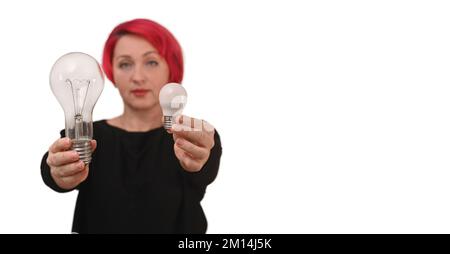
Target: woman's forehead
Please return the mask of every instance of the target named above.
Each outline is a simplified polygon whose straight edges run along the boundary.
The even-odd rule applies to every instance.
[[[125,35],[119,38],[114,49],[114,54],[115,58],[118,57],[130,57],[135,58],[140,57],[144,57],[150,54],[154,55],[158,53],[154,46],[145,39],[141,37],[134,35]]]

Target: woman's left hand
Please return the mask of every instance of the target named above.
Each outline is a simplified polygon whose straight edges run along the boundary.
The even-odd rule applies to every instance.
[[[175,122],[172,126],[171,132],[173,133],[173,137],[175,142],[174,147],[174,151],[176,156],[179,160],[182,167],[189,172],[199,172],[209,159],[211,149],[214,147],[214,134],[215,132],[214,127],[205,121],[189,117],[184,115],[176,116]]]

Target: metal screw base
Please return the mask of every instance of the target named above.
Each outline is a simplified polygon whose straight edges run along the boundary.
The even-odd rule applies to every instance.
[[[164,127],[166,130],[171,129],[172,125],[172,116],[164,116]]]
[[[91,162],[92,156],[91,158],[92,153],[91,144],[90,145],[90,140],[83,139],[81,140],[72,140],[72,148],[70,149],[77,151],[80,157],[80,160],[84,162],[85,164],[89,164]]]

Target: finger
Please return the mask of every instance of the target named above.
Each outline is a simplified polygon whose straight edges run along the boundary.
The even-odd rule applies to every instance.
[[[87,178],[89,171],[89,165],[86,165],[85,170],[83,170],[75,174],[70,176],[62,177],[61,180],[66,183],[73,184],[78,184],[82,182]]]
[[[74,162],[79,160],[79,154],[75,151],[63,151],[65,152],[60,152],[49,154],[47,161],[47,165],[48,164],[51,166],[59,166],[64,165],[69,163]]]
[[[202,120],[203,130],[207,132],[211,132],[214,133],[215,131],[215,130],[214,126],[205,120]]]
[[[188,127],[195,130],[205,130],[208,132],[212,132],[215,130],[214,126],[205,120],[198,119],[194,118],[184,115],[179,115],[175,117],[175,121],[174,122],[175,124],[179,124],[183,126]]]
[[[200,170],[202,166],[201,166],[200,162],[197,161],[193,159],[192,158],[190,155],[180,148],[178,146],[174,145],[174,151],[176,156],[179,160],[182,167],[186,170],[192,172],[196,172]]]
[[[183,125],[180,127],[187,127],[187,129],[191,129],[197,131],[201,131],[203,127],[202,122],[202,120],[194,118],[184,115],[180,115],[175,117],[175,124]]]
[[[51,153],[55,153],[68,150],[71,146],[72,145],[72,141],[69,138],[65,137],[66,138],[61,138],[57,140],[50,146],[49,150]]]
[[[172,131],[174,135],[177,135],[177,137],[180,137],[197,139],[201,137],[201,135],[203,135],[201,131],[196,131],[188,126],[180,124],[173,124],[172,127]]]
[[[61,177],[65,177],[74,175],[80,172],[85,169],[85,165],[84,162],[80,161],[76,162],[75,162],[68,164],[63,165],[56,168],[56,170],[57,174]]]
[[[209,133],[202,131],[196,131],[186,126],[182,127],[180,125],[176,124],[174,125],[173,126],[173,133],[177,135],[177,137],[181,137],[187,140],[196,145],[207,148],[211,149],[214,145],[214,138],[213,133]]]
[[[213,125],[206,121],[194,118],[184,115],[180,115],[175,118],[175,122],[172,127],[173,132],[174,131],[199,132],[196,134],[191,135],[194,136],[204,136],[208,137],[205,143],[199,143],[205,145],[206,147],[211,148],[214,146],[214,137],[215,129]],[[195,142],[194,140],[191,141]]]
[[[207,157],[208,155],[208,150],[202,147],[197,146],[187,140],[186,140],[182,138],[178,138],[176,141],[176,145],[186,152],[188,153],[195,159],[201,160]]]

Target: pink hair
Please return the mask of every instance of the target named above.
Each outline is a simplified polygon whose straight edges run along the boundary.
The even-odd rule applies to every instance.
[[[169,82],[182,83],[184,67],[183,64],[183,59],[181,47],[176,39],[171,32],[161,25],[153,21],[146,19],[135,19],[120,24],[113,29],[108,38],[105,44],[103,54],[103,62],[102,64],[104,72],[109,80],[114,83],[112,63],[114,49],[119,38],[124,35],[131,34],[139,36],[145,39],[156,48],[158,52],[166,61],[168,65],[170,73],[169,76]]]

